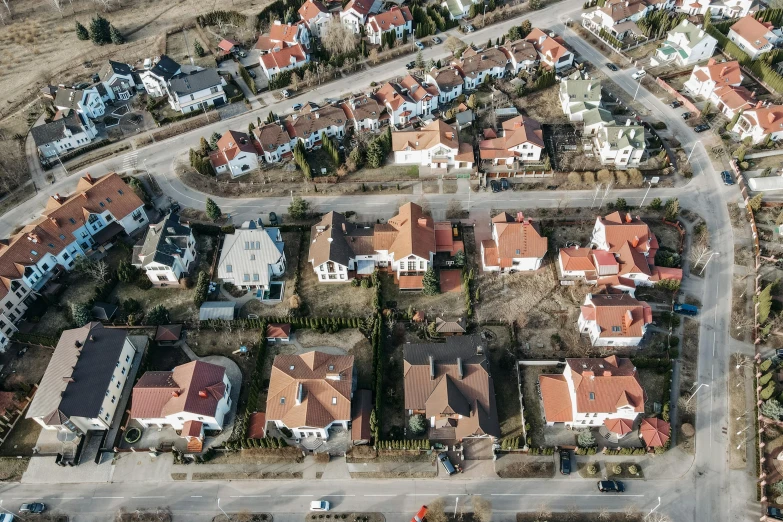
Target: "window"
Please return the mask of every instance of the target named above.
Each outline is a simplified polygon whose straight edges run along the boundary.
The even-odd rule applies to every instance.
[[[65,240],[65,235],[61,234],[59,236],[60,241],[61,240]]]
[[[68,253],[67,252],[63,254],[63,259],[67,261],[69,258],[70,257]]]
[[[111,403],[114,404],[116,400],[116,396],[112,396]]]
[[[105,206],[104,202],[99,202],[99,206],[103,208],[104,206],[105,208]]]
[[[6,301],[5,306],[9,311],[13,306],[11,302],[7,302]]]
[[[253,261],[257,258],[256,257],[253,253],[250,257],[250,260]]]
[[[105,394],[106,397],[108,397],[109,393],[108,389]]]
[[[613,333],[617,333],[621,331],[621,327],[619,326],[612,326],[612,331]]]
[[[232,273],[233,269],[232,265],[228,264],[230,265],[226,265],[226,269],[227,273]]]
[[[104,417],[107,422],[109,420],[110,414],[108,413],[106,413]]]
[[[250,281],[250,275],[246,273],[247,274],[243,274],[243,281],[248,282]]]
[[[88,222],[91,224],[98,220],[100,218],[95,214],[90,214],[89,219],[88,217]],[[102,201],[101,204],[102,206]]]
[[[256,273],[257,274],[253,274],[253,281],[260,281],[260,275]]]
[[[31,255],[36,256],[38,255],[37,251],[33,250],[31,250]]]
[[[120,362],[118,361],[117,360],[116,367],[119,367],[120,366]]]
[[[127,361],[125,362],[129,362],[130,360],[130,356],[128,355],[125,360]]]
[[[125,375],[126,373],[126,368],[122,368],[122,372],[121,370],[122,375]]]
[[[589,400],[595,400],[595,396],[594,392],[590,392],[589,395]]]
[[[55,248],[54,244],[50,243],[48,243],[49,248],[55,249],[53,248]]]
[[[112,375],[111,380],[110,382],[114,382],[115,380],[115,375]]]
[[[49,267],[47,263],[43,263],[41,269],[42,267],[42,270],[46,271],[50,268]]]
[[[108,203],[111,203],[112,201],[110,197],[107,197],[106,200]]]
[[[414,261],[409,261],[407,265],[408,265],[408,270],[412,271],[416,270],[416,262]]]
[[[280,404],[285,404],[285,397],[281,397],[280,400]]]
[[[135,220],[140,220],[142,215],[142,211],[141,210],[137,210],[133,212],[132,217]]]
[[[69,218],[69,222],[72,224],[76,224],[76,222],[73,218]]]
[[[120,389],[121,385],[121,382],[119,382],[116,384],[116,388],[119,389]]]

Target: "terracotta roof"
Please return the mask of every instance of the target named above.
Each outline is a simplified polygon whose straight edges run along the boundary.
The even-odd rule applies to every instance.
[[[572,405],[567,383],[565,377],[561,374],[543,374],[539,376],[539,381],[546,422],[569,422],[573,421],[572,412]]]
[[[279,338],[289,338],[291,331],[291,324],[268,324],[266,332],[266,337],[278,339]]]
[[[670,439],[670,424],[661,419],[655,418],[646,418],[641,421],[639,430],[641,436],[648,447],[657,447],[664,446],[666,442]]]
[[[388,105],[392,110],[396,110],[406,102],[412,103],[412,100],[407,95],[402,93],[402,88],[396,83],[386,82],[379,90],[375,92],[374,96],[381,104]]]
[[[540,123],[529,117],[525,117],[521,115],[503,122],[504,138],[507,149],[525,143],[529,143],[542,148],[544,147],[543,134]]]
[[[413,255],[429,260],[430,254],[436,252],[436,244],[432,218],[424,214],[423,209],[418,205],[410,202],[400,207],[397,215],[386,222],[397,230],[397,234],[392,245],[388,248],[389,252],[394,254],[395,259],[401,259]]]
[[[719,86],[724,85],[733,85],[741,83],[742,79],[741,69],[737,61],[724,62],[720,63],[711,63],[715,61],[711,59],[707,66],[699,67],[694,68],[694,72],[701,81],[712,80]]]
[[[436,252],[452,252],[454,248],[454,237],[452,225],[450,222],[434,222],[434,229],[436,245]]]
[[[314,109],[308,105],[303,109],[299,115],[289,117],[288,121],[294,136],[305,139],[315,133],[319,133],[323,130],[331,126],[340,127],[344,126],[346,122],[346,117],[345,113],[341,108],[331,105],[327,105]]]
[[[298,26],[295,24],[283,24],[276,22],[270,27],[269,36],[272,41],[285,42],[293,45],[293,44],[297,43],[297,38]]]
[[[779,105],[769,105],[771,106],[746,110],[741,116],[746,119],[752,124],[761,127],[765,134],[783,131],[783,106]]]
[[[713,94],[726,106],[733,111],[736,112],[742,109],[747,110],[753,106],[753,94],[743,86],[737,87],[726,85],[715,88]]]
[[[644,404],[646,400],[646,394],[641,385],[637,371],[630,359],[617,357],[613,355],[602,359],[598,358],[583,358],[567,359],[566,363],[570,369],[575,391],[577,413],[615,413],[619,407],[631,406],[634,412],[640,413],[644,412]]]
[[[415,150],[426,150],[438,145],[443,145],[452,149],[459,149],[459,140],[457,131],[452,127],[439,119],[432,122],[418,130],[392,132],[392,151]]]
[[[679,281],[683,280],[682,279],[682,269],[678,268],[672,268],[656,266],[654,269],[654,274],[657,276],[658,280],[662,280],[671,279]]]
[[[525,219],[520,212],[516,221],[507,213],[503,212],[494,217],[492,221],[497,237],[497,246],[498,260],[491,266],[496,266],[499,260],[502,266],[504,259],[510,264],[514,258],[542,258],[547,252],[547,238],[541,235],[538,229],[538,225],[533,223],[529,218]]]
[[[441,333],[465,333],[465,328],[461,323],[461,319],[457,320],[453,320],[447,321],[440,317],[436,317],[435,324],[436,332]]]
[[[218,43],[218,48],[222,50],[227,53],[231,51],[234,47],[238,45],[238,42],[228,39],[223,39]]]
[[[361,389],[356,391],[352,402],[351,427],[351,437],[353,441],[368,440],[372,439],[372,433],[370,427],[370,418],[373,407],[372,394],[371,390]]]
[[[200,437],[203,425],[202,421],[193,420],[187,420],[183,425],[181,432],[181,437]]]
[[[407,89],[409,98],[415,102],[421,101],[426,98],[437,97],[439,92],[436,86],[422,82],[417,78],[409,74],[401,80],[399,84],[402,89]]]
[[[279,147],[290,143],[291,139],[284,125],[276,123],[269,123],[253,130],[254,136],[263,151],[271,152],[276,151]]]
[[[609,246],[610,252],[617,252],[627,241],[638,251],[643,253],[647,252],[653,259],[658,249],[658,243],[657,239],[646,223],[638,217],[634,217],[629,213],[622,217],[619,211],[597,219],[603,224],[605,228],[606,241]]]
[[[299,8],[298,12],[302,20],[309,21],[316,17],[321,13],[328,14],[328,11],[322,3],[318,0],[308,0]]]
[[[180,337],[182,328],[182,324],[178,324],[174,325],[161,325],[157,327],[155,336],[154,341],[178,341]]]
[[[342,11],[346,12],[352,9],[364,16],[368,15],[371,9],[373,4],[373,0],[350,0],[345,6]]]
[[[534,28],[528,35],[525,40],[531,43],[540,54],[546,57],[551,61],[556,62],[562,57],[571,52],[564,46],[562,38],[549,36],[540,29]]]
[[[306,53],[302,45],[297,43],[297,44],[278,50],[266,53],[260,57],[266,69],[283,68],[287,67],[291,65],[291,60],[294,59],[296,63],[305,62],[306,58]]]
[[[570,271],[595,271],[596,268],[593,264],[591,255],[593,251],[588,248],[569,247],[571,248],[562,248],[559,252],[560,259],[563,270]]]
[[[623,418],[609,418],[604,421],[604,424],[609,431],[618,435],[623,436],[633,431],[633,422],[631,419]]]
[[[264,438],[266,434],[266,416],[264,412],[255,412],[250,415],[248,423],[247,434],[247,438],[256,439]]]
[[[757,50],[761,49],[765,46],[771,44],[765,36],[771,30],[772,26],[771,22],[763,23],[756,19],[752,15],[748,14],[732,25],[730,30],[733,31]]]
[[[275,49],[282,49],[289,46],[284,42],[279,42],[275,41],[268,35],[260,35],[258,38],[254,48],[263,51],[267,52],[271,51]]]
[[[403,275],[399,277],[399,286],[400,290],[419,290],[423,288],[423,276],[409,275]]]
[[[321,352],[314,351],[299,355],[279,355],[274,358],[269,384],[266,407],[267,420],[282,421],[288,428],[308,427],[325,428],[333,422],[351,419],[351,402],[352,380],[354,357],[350,355],[332,355]]]
[[[237,131],[229,130],[217,142],[217,150],[210,153],[210,160],[214,166],[224,165],[231,161],[243,152],[249,153],[255,155],[256,151],[249,136],[245,133]]]
[[[404,25],[408,22],[412,21],[412,16],[408,7],[408,6],[399,7],[393,6],[389,11],[374,15],[369,18],[367,23],[372,26],[375,31],[385,32]]]
[[[626,241],[617,252],[617,260],[620,265],[619,275],[623,275],[631,273],[642,273],[647,275],[651,275],[648,258],[636,249],[632,248],[631,243]]]
[[[133,388],[131,407],[131,418],[160,418],[185,412],[205,416],[214,417],[220,400],[224,397],[226,390],[224,381],[225,367],[200,361],[193,361],[176,367],[171,371],[161,371],[145,372]]]
[[[644,326],[652,322],[651,308],[646,302],[638,301],[628,295],[598,295],[587,296],[585,303],[581,308],[582,315],[587,319],[595,321],[600,330],[599,337],[603,338],[620,337],[642,337]]]

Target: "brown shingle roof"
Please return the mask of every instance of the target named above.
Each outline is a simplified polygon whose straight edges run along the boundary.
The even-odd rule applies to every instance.
[[[392,135],[392,150],[397,151],[405,150],[409,148],[412,150],[425,150],[440,144],[453,149],[458,149],[459,145],[458,134],[454,128],[443,121],[439,119],[432,122],[418,130],[393,132]]]
[[[253,130],[255,138],[261,146],[262,150],[271,152],[276,150],[282,145],[290,143],[291,139],[285,127],[282,125],[275,123],[269,123]]]
[[[363,95],[351,98],[342,104],[342,108],[345,113],[347,118],[359,121],[363,121],[367,119],[374,120],[379,120],[386,109],[383,105],[379,103],[376,99],[368,95]]]
[[[395,259],[402,259],[412,254],[425,259],[429,260],[430,254],[436,252],[436,245],[433,221],[430,216],[425,215],[421,207],[414,203],[409,202],[401,207],[398,214],[386,222],[397,230],[397,234],[388,251],[394,254]]]
[[[463,79],[458,69],[451,67],[447,67],[440,69],[431,71],[430,75],[440,89],[450,89],[463,84]]]
[[[291,324],[268,324],[266,332],[266,337],[278,339],[279,338],[290,338]]]
[[[295,117],[289,117],[290,127],[293,131],[294,136],[305,139],[314,133],[318,133],[323,130],[331,126],[341,127],[345,125],[346,121],[346,117],[345,113],[341,108],[331,105],[327,105],[314,110],[308,105],[302,110],[301,114]]]
[[[195,361],[175,367],[171,372],[146,372],[132,389],[131,418],[160,418],[183,412],[212,417],[216,414],[218,402],[224,397],[226,389],[223,379],[226,370],[221,366],[200,361]]]
[[[362,389],[357,390],[352,402],[352,414],[351,437],[353,441],[366,440],[370,440],[372,436],[370,425],[370,418],[373,407],[372,394],[371,390]]]
[[[517,63],[525,61],[537,61],[538,55],[533,45],[529,42],[523,39],[508,43],[501,47],[501,49],[509,59],[513,58]]]
[[[463,53],[462,58],[458,63],[460,68],[465,76],[475,78],[482,72],[497,67],[504,68],[508,59],[503,51],[497,48],[491,48],[478,51],[469,48]]]
[[[175,325],[161,325],[157,327],[155,337],[155,341],[175,341],[179,340],[181,334],[182,326],[180,323]]]

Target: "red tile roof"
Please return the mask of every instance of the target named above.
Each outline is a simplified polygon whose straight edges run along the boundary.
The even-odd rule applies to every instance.
[[[661,419],[655,418],[646,418],[641,421],[639,431],[645,443],[648,447],[659,447],[664,446],[666,442],[670,439],[670,424]]]
[[[160,371],[146,372],[132,389],[131,418],[160,418],[184,412],[211,417],[215,416],[218,404],[225,394],[226,389],[224,381],[225,369],[221,366],[200,361],[195,361],[175,367],[173,371]]]
[[[181,437],[200,437],[202,428],[203,425],[201,421],[193,420],[188,420],[183,424],[183,428],[181,431]]]
[[[541,374],[539,379],[545,418],[546,422],[573,422],[572,405],[567,382],[563,375]]]
[[[256,439],[265,438],[266,434],[266,415],[262,412],[251,413],[248,423],[247,434],[247,438]]]
[[[297,43],[296,38],[298,30],[298,26],[295,24],[285,24],[275,23],[270,28],[270,32],[269,36],[272,41],[285,42],[291,44]]]
[[[306,54],[304,48],[299,44],[298,44],[278,50],[270,52],[261,56],[261,59],[266,69],[271,69],[278,68],[282,69],[291,65],[293,59],[297,63],[304,63],[306,60]]]
[[[501,267],[504,262],[510,266],[515,258],[541,258],[547,253],[547,238],[541,235],[538,229],[538,225],[533,223],[529,218],[525,218],[519,213],[516,220],[507,213],[503,212],[494,217],[492,221],[497,237],[496,245],[498,258],[491,266],[496,266],[501,262]]]
[[[377,32],[385,32],[405,25],[412,20],[412,16],[408,7],[408,6],[399,7],[395,6],[388,11],[374,15],[369,18],[367,23]]]
[[[609,431],[617,434],[623,436],[629,433],[633,430],[633,421],[629,419],[625,418],[613,418],[604,420],[604,424]]]
[[[222,50],[227,53],[231,51],[234,47],[238,45],[238,42],[228,39],[224,39],[219,42],[218,47]]]
[[[567,359],[566,363],[570,369],[575,391],[577,413],[615,413],[619,407],[630,406],[634,412],[643,413],[646,394],[641,385],[637,371],[630,359],[617,357],[613,355],[602,359],[594,358]]]
[[[600,329],[599,337],[603,338],[612,337],[642,337],[645,325],[652,322],[650,306],[645,302],[636,300],[628,295],[607,295],[600,294],[589,296],[582,308],[581,312],[585,319],[594,320]]]
[[[281,339],[290,337],[291,328],[291,324],[268,324],[266,332],[266,337],[269,338]]]
[[[559,252],[560,259],[563,270],[570,271],[595,271],[591,255],[594,250],[587,248],[570,247],[568,248],[561,248]]]
[[[604,225],[605,229],[606,239],[610,252],[617,252],[626,242],[630,242],[632,247],[643,253],[647,252],[653,259],[658,249],[658,243],[657,239],[645,222],[638,217],[634,217],[629,213],[622,217],[619,211],[600,218],[599,216],[598,221]]]
[[[157,327],[155,337],[155,341],[175,341],[179,340],[181,333],[182,327],[181,323],[176,325],[161,325]]]
[[[423,276],[416,276],[404,275],[399,277],[399,286],[400,290],[418,290],[423,288]]]
[[[758,50],[770,43],[765,36],[771,30],[772,26],[771,22],[763,23],[756,19],[752,15],[748,14],[731,26],[731,30],[740,36],[753,47]]]
[[[361,389],[356,391],[352,403],[352,411],[351,438],[355,441],[365,440],[369,441],[372,436],[372,432],[370,428],[370,418],[373,407],[372,394],[371,390]]]
[[[318,0],[307,0],[300,8],[298,12],[302,20],[306,21],[310,21],[321,13],[328,13],[328,11],[322,3]]]

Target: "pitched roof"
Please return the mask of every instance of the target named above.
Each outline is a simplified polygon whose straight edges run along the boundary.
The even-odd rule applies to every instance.
[[[407,89],[409,98],[415,102],[420,101],[424,99],[438,96],[439,92],[436,86],[425,83],[421,81],[416,77],[410,74],[408,74],[401,80],[399,84],[402,89]]]
[[[277,123],[269,123],[253,130],[254,137],[260,145],[262,150],[271,152],[277,150],[280,146],[291,143],[291,137],[284,125]]]
[[[538,225],[533,223],[529,218],[525,219],[520,212],[516,221],[508,213],[502,212],[493,218],[492,223],[497,236],[496,246],[498,258],[498,262],[491,264],[502,266],[511,265],[513,259],[522,258],[541,258],[547,253],[547,238],[541,235],[538,229]]]
[[[594,79],[563,79],[560,84],[560,93],[569,99],[571,103],[583,102],[598,105],[601,100],[601,84],[600,80]]]
[[[630,213],[625,214],[624,218],[618,211],[603,217],[599,217],[598,220],[605,228],[606,243],[608,244],[610,252],[617,252],[623,247],[625,243],[630,242],[632,247],[640,252],[647,253],[654,258],[654,256],[658,249],[658,242],[656,237],[647,224],[637,216],[633,217]]]
[[[236,281],[250,281],[252,276],[252,284],[268,287],[270,280],[270,266],[278,263],[283,255],[283,242],[279,240],[279,229],[273,228],[264,228],[262,224],[252,221],[246,221],[232,233],[225,235],[217,268],[217,274],[220,279],[232,279]]]
[[[534,28],[528,35],[525,40],[531,43],[540,54],[546,57],[551,61],[556,62],[562,57],[570,53],[564,45],[562,38],[558,37],[551,37],[538,28]]]
[[[714,89],[713,94],[716,97],[726,106],[735,113],[741,109],[747,110],[753,107],[753,94],[743,86],[735,87],[728,85],[724,85]]]
[[[67,137],[66,130],[72,135],[84,132],[84,125],[81,115],[75,111],[69,111],[69,113],[63,117],[31,128],[30,132],[37,146],[42,146]]]
[[[301,44],[297,43],[297,44],[269,52],[261,56],[262,63],[266,69],[284,68],[289,66],[293,63],[306,62],[306,53]]]
[[[366,120],[379,120],[382,114],[386,111],[386,107],[381,104],[374,98],[366,94],[359,96],[354,96],[344,102],[341,106],[348,119],[353,119],[360,122]]]
[[[508,59],[505,53],[498,48],[493,47],[479,51],[469,48],[464,52],[459,62],[457,62],[460,69],[465,76],[475,79],[484,71],[499,67],[504,69]]]
[[[631,273],[642,273],[647,275],[651,274],[648,258],[638,250],[632,247],[630,242],[626,241],[617,252],[617,260],[620,266],[619,274],[623,275]]]
[[[561,248],[559,252],[560,261],[564,271],[594,271],[596,268],[593,263],[592,258],[592,254],[593,250],[588,248],[571,247],[567,248]]]
[[[512,148],[524,143],[529,143],[538,147],[544,148],[543,133],[540,122],[530,117],[525,117],[521,115],[503,122],[502,127],[504,131],[503,137],[507,148]]]
[[[302,20],[306,21],[310,21],[321,13],[328,14],[328,11],[322,3],[318,0],[308,0],[302,4],[303,5],[299,8],[298,12]]]
[[[179,97],[187,96],[203,90],[222,85],[222,80],[216,69],[211,68],[198,71],[185,75],[178,75],[174,77],[169,81],[169,85],[172,91],[176,93]]]
[[[443,145],[452,149],[459,149],[459,139],[457,131],[451,126],[438,119],[417,130],[392,132],[392,151],[413,150],[426,150],[439,145]]]
[[[321,352],[313,351],[298,355],[277,355],[273,362],[267,397],[266,414],[268,420],[281,421],[290,428],[304,427],[325,428],[333,422],[351,419],[351,403],[353,364],[355,358],[351,355],[332,355]]]
[[[429,74],[437,85],[442,90],[450,90],[455,87],[463,85],[463,79],[458,68],[452,67],[445,67],[440,69],[431,70]]]
[[[373,6],[374,0],[350,0],[344,7],[342,11],[346,12],[352,9],[365,16],[369,14]]]
[[[573,420],[572,411],[572,405],[568,385],[564,376],[560,374],[540,374],[539,381],[545,417],[546,422],[570,422]]]
[[[534,46],[529,42],[523,39],[521,39],[507,43],[499,48],[505,54],[508,59],[513,59],[517,64],[525,61],[537,61],[538,55]]]
[[[461,318],[457,320],[445,320],[440,317],[436,317],[435,324],[435,328],[436,332],[441,333],[465,333],[466,330],[462,324]]]
[[[370,428],[370,418],[373,407],[372,394],[371,390],[361,389],[356,391],[352,401],[351,426],[351,437],[353,441],[364,440],[370,440],[372,436],[372,432]]]
[[[199,309],[199,321],[205,321],[214,319],[233,320],[234,318],[236,304],[231,301],[209,301],[203,303]]]
[[[618,435],[623,436],[633,431],[633,420],[625,418],[609,418],[604,421],[604,424],[609,431]]]
[[[666,442],[670,439],[670,424],[662,419],[656,418],[646,418],[641,421],[639,431],[641,436],[648,447],[657,447],[664,446]]]
[[[623,0],[613,0],[615,1],[605,3],[599,10],[611,17],[614,22],[617,22],[631,17],[646,9],[646,5],[643,1],[630,2]]]
[[[705,66],[695,66],[693,72],[701,82],[709,80],[714,81],[718,86],[727,85],[734,85],[739,84],[742,80],[742,75],[740,67],[737,61],[731,61],[727,62],[715,63],[714,59],[710,59],[709,63]]]
[[[176,367],[171,371],[153,371],[145,372],[133,388],[131,404],[131,419],[157,419],[184,413],[210,417],[215,417],[218,404],[227,391],[224,381],[225,367],[201,361],[193,361]]]
[[[752,15],[748,14],[732,25],[730,30],[733,31],[751,45],[754,49],[759,50],[770,43],[765,35],[770,32],[773,26],[771,22],[762,22],[753,17]]]
[[[268,324],[266,332],[266,337],[278,339],[279,338],[286,338],[290,337],[291,329],[291,324]]]
[[[566,359],[566,363],[570,369],[574,387],[577,413],[615,413],[619,407],[630,406],[634,412],[640,413],[644,412],[644,404],[646,400],[646,394],[641,385],[637,371],[630,359],[622,358],[613,355],[605,358],[582,358]]]
[[[161,325],[157,327],[156,332],[154,339],[156,341],[178,341],[181,335],[182,327],[181,323],[174,325]]]
[[[247,437],[249,438],[258,439],[266,437],[266,416],[264,412],[255,412],[250,415],[247,431]]]
[[[397,232],[393,242],[387,251],[394,254],[395,259],[402,259],[412,254],[425,259],[430,259],[430,253],[436,252],[436,245],[433,221],[430,216],[425,215],[421,207],[414,203],[408,202],[400,208],[398,214],[387,221]]]
[[[372,228],[360,228],[346,220],[343,214],[332,211],[325,215],[318,223],[311,228],[310,238],[311,242],[307,259],[316,267],[328,261],[334,262],[347,267],[350,259],[355,256],[353,239],[358,236],[368,236],[372,239]]]
[[[758,125],[763,131],[766,134],[783,131],[783,106],[779,105],[772,105],[765,107],[759,107],[743,112],[742,117],[746,119],[753,125]]]
[[[142,268],[154,263],[170,267],[174,266],[175,258],[182,258],[185,251],[189,249],[189,241],[191,234],[191,228],[180,223],[178,214],[172,212],[160,223],[150,225],[138,255]]]
[[[294,24],[283,24],[277,21],[270,27],[270,32],[269,36],[271,40],[275,41],[291,43],[292,44],[297,42],[298,25]]]
[[[346,122],[346,117],[345,113],[341,108],[331,105],[316,108],[306,105],[298,115],[291,116],[285,121],[291,135],[304,139],[327,128],[332,126],[339,127],[344,126]]]
[[[171,79],[176,74],[180,72],[181,68],[180,64],[179,64],[166,55],[165,54],[160,56],[158,60],[150,70],[150,72],[167,81]]]
[[[603,338],[620,337],[642,337],[645,325],[652,322],[652,312],[650,306],[645,302],[639,301],[627,294],[617,295],[594,294],[587,297],[585,303],[581,308],[582,315],[588,320],[595,321],[599,329],[599,337]]]
[[[59,108],[69,108],[75,110],[77,109],[79,104],[83,100],[84,91],[66,88],[58,88],[54,101],[54,105]]]
[[[369,17],[367,23],[377,32],[385,32],[405,25],[413,19],[408,6],[398,7],[394,6],[389,10]]]
[[[240,45],[236,41],[229,39],[222,39],[218,44],[218,48],[227,53],[231,51],[235,46]]]

